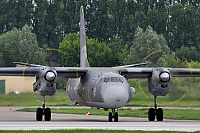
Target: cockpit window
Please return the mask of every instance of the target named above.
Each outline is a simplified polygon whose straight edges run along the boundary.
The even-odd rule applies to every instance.
[[[109,82],[110,80],[110,78],[108,77],[104,77],[104,82]]]
[[[119,81],[123,83],[124,82],[124,78],[121,77],[120,76]]]
[[[117,77],[111,77],[111,82],[119,82],[119,78]]]
[[[99,83],[104,82],[108,83],[106,82],[119,82],[123,83],[124,82],[124,78],[122,77],[114,77],[106,76],[102,78],[97,82]]]
[[[97,82],[99,83],[103,82],[104,79],[102,78]]]

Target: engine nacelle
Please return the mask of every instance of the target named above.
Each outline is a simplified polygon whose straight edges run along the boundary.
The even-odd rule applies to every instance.
[[[36,76],[36,81],[33,85],[33,90],[38,92],[41,96],[47,96],[45,95],[53,96],[56,91],[56,85],[57,73],[54,68],[48,67],[41,67],[37,75]]]
[[[165,68],[157,68],[152,72],[152,76],[148,78],[148,85],[149,91],[152,95],[157,96],[163,96],[167,95],[170,90],[170,85],[171,75],[169,70]]]

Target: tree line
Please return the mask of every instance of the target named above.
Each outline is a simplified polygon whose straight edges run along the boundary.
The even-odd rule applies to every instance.
[[[79,66],[79,34],[78,36],[79,28],[80,6],[83,5],[85,13],[87,41],[88,45],[88,55],[91,66],[113,66],[143,62],[147,62],[151,65],[166,66],[172,65],[178,67],[187,66],[188,62],[193,62],[193,64],[200,61],[200,4],[199,0],[100,0],[87,0],[83,1],[71,0],[2,0],[0,3],[1,14],[0,21],[0,57],[0,66],[12,66],[12,61],[20,61],[52,65],[75,66]],[[44,58],[37,58],[42,56]],[[27,33],[31,35],[29,37]]]

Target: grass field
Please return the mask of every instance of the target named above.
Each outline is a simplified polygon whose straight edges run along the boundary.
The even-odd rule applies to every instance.
[[[21,93],[19,94],[11,93],[7,95],[0,95],[0,106],[41,106],[42,102],[42,98],[39,94],[32,92],[34,93]],[[64,106],[68,105],[68,106],[72,105],[65,91],[58,90],[55,94],[54,96],[46,96],[46,103],[47,105],[56,106]]]
[[[171,90],[167,96],[163,97],[158,97],[158,98],[157,102],[158,106],[169,106],[190,107],[196,107],[200,106],[200,78],[173,78],[171,85]],[[42,97],[36,93],[27,93],[23,94],[23,93],[19,94],[11,93],[7,95],[0,95],[0,106],[41,106],[42,101]],[[130,106],[152,106],[154,105],[153,101],[153,97],[148,91],[147,83],[148,81],[144,79],[140,80],[138,79],[136,80],[129,80],[131,86],[135,88],[136,90],[136,96],[132,98],[132,101],[127,105]],[[46,105],[51,106],[70,106],[72,105],[69,99],[64,90],[58,90],[53,97],[46,97]]]

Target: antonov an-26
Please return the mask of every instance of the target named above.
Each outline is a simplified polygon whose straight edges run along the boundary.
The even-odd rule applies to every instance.
[[[108,115],[108,121],[111,122],[114,120],[114,122],[118,122],[118,114],[115,109],[126,106],[130,102],[132,98],[135,94],[135,90],[127,81],[128,79],[139,78],[148,78],[148,87],[149,91],[154,97],[154,108],[150,108],[148,112],[148,117],[149,121],[154,121],[156,117],[157,121],[163,121],[163,112],[162,108],[157,108],[156,100],[158,96],[166,96],[170,90],[170,82],[173,77],[200,77],[200,69],[178,68],[166,68],[162,67],[152,68],[137,68],[134,66],[140,66],[145,63],[114,67],[90,67],[87,59],[86,42],[85,26],[84,15],[83,7],[81,5],[80,12],[80,67],[53,67],[30,64],[22,63],[18,62],[16,63],[28,66],[24,68],[14,67],[8,67],[0,68],[0,76],[36,76],[36,81],[33,85],[33,90],[38,92],[43,98],[42,107],[36,110],[36,121],[43,121],[43,115],[45,121],[51,121],[51,111],[49,107],[45,108],[45,96],[52,96],[56,91],[56,82],[58,77],[64,78],[68,78],[68,82],[66,86],[66,90],[67,94],[74,105],[77,104],[92,107],[98,108],[102,108],[106,110],[110,109],[112,110]]]

